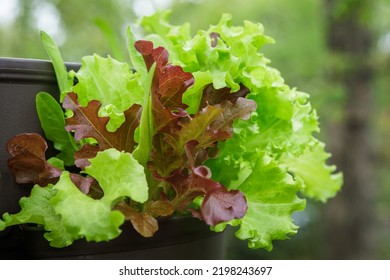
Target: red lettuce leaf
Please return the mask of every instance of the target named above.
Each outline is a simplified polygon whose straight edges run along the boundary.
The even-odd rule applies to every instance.
[[[130,220],[135,230],[145,237],[152,237],[157,230],[159,229],[157,219],[147,213],[143,213],[135,212],[132,215]]]
[[[162,70],[159,77],[159,89],[157,93],[161,97],[160,100],[164,107],[173,109],[180,108],[184,109],[188,106],[182,103],[182,96],[185,91],[195,82],[191,73],[185,72],[183,70],[180,66],[166,65]]]
[[[64,97],[63,108],[73,110],[74,115],[66,120],[66,125],[65,127],[68,132],[75,131],[75,139],[78,141],[87,138],[94,138],[98,143],[100,149],[103,150],[110,148],[115,148],[120,151],[132,152],[135,146],[134,135],[134,130],[138,127],[141,113],[141,106],[137,104],[132,105],[129,109],[124,112],[126,120],[115,132],[109,132],[106,127],[109,120],[109,117],[99,117],[98,112],[101,106],[101,102],[94,100],[88,103],[87,107],[83,107],[78,103],[77,93],[71,92]],[[77,157],[81,158],[80,153]]]
[[[41,186],[45,186],[50,183],[56,183],[62,171],[50,164],[46,160],[45,153],[48,147],[46,142],[43,137],[35,133],[24,133],[16,136],[9,140],[6,146],[8,152],[11,157],[8,161],[8,165],[15,178],[16,182],[20,184],[25,184],[29,183],[38,184]]]
[[[245,214],[247,210],[246,200],[242,192],[235,190],[229,191],[221,184],[212,180],[210,170],[205,166],[198,166],[188,174],[179,173],[179,172],[164,180],[171,183],[176,193],[176,197],[170,202],[179,210],[185,210],[194,199],[199,196],[204,196],[204,199],[199,210],[192,209],[191,211],[194,217],[196,217],[204,221],[209,225],[216,225],[219,223],[229,221],[238,218],[242,218]]]
[[[186,210],[188,206],[196,197],[205,195],[205,188],[207,188],[206,184],[210,184],[217,188],[219,183],[207,180],[202,177],[200,177],[193,173],[187,174],[178,169],[174,174],[169,177],[165,178],[160,178],[164,181],[170,183],[175,191],[175,197],[171,201],[177,211],[182,211]]]
[[[117,210],[121,211],[124,215],[126,220],[130,221],[135,230],[144,237],[152,237],[154,234],[158,229],[158,223],[156,218],[155,218],[151,215],[145,212],[139,212],[129,205],[123,202],[121,202],[114,208]]]
[[[162,200],[158,200],[156,201],[148,201],[145,206],[145,211],[154,217],[158,217],[162,216],[163,217],[171,215],[174,211],[174,208],[170,201]]]
[[[219,105],[215,105],[219,107],[224,111],[212,124],[209,130],[221,130],[229,133],[229,138],[233,132],[232,126],[235,119],[241,119],[245,120],[249,119],[251,112],[255,110],[257,105],[255,101],[240,97],[233,103],[227,100]]]
[[[154,48],[152,42],[150,41],[143,40],[139,40],[135,42],[135,48],[139,51],[137,52],[141,53],[144,59],[147,68],[149,71],[154,62],[155,63],[157,64],[157,68],[159,68],[163,67],[167,65],[169,56],[168,52],[165,48],[161,47]]]
[[[187,116],[186,109],[187,105],[182,102],[182,95],[194,82],[193,74],[183,71],[182,67],[168,64],[169,55],[166,49],[162,47],[153,48],[153,42],[141,40],[135,43],[135,47],[142,55],[149,70],[153,63],[156,63],[156,68],[153,79],[151,91],[152,101],[152,110],[154,121],[154,127],[157,132],[171,125],[175,125],[175,120]]]
[[[15,136],[6,144],[7,150],[10,156],[14,157],[17,156],[30,156],[41,160],[45,160],[45,153],[48,147],[46,142],[42,136],[38,134],[34,133],[24,133]]]
[[[148,169],[156,174],[158,178],[161,177],[168,177],[172,172],[185,166],[185,159],[182,155],[177,152],[177,140],[169,134],[157,133],[153,138],[153,149],[151,155],[151,160],[148,164]]]
[[[179,131],[173,133],[177,135],[178,143],[178,147],[179,151],[183,152],[185,144],[190,141],[197,140],[199,148],[204,148],[212,146],[215,142],[220,141],[226,140],[230,135],[218,127],[214,127],[213,124],[216,120],[223,118],[223,114],[224,110],[222,108],[214,106],[207,106],[200,111],[193,117],[188,119],[184,119],[180,124],[181,128]]]
[[[75,165],[79,168],[83,170],[85,170],[86,167],[90,165],[90,163],[89,159],[94,158],[100,150],[99,146],[92,145],[88,144],[86,144],[82,146],[80,150],[79,150],[74,153]]]
[[[171,125],[170,130],[158,132],[154,137],[153,142],[154,149],[151,156],[152,160],[149,164],[150,170],[158,172],[159,176],[165,177],[169,176],[177,169],[188,168],[188,158],[186,154],[185,148],[188,142],[197,143],[195,150],[205,149],[213,146],[217,141],[224,140],[230,136],[222,131],[208,129],[215,120],[219,117],[222,112],[222,110],[216,107],[208,106],[192,118],[190,116],[183,118],[178,119],[175,129]],[[194,151],[196,154],[198,151]]]
[[[240,85],[240,89],[237,91],[232,93],[230,88],[225,87],[220,89],[215,89],[211,83],[210,85],[206,86],[204,90],[203,91],[200,108],[204,108],[208,105],[214,105],[222,103],[226,100],[232,102],[230,103],[235,103],[239,97],[241,97],[245,98],[249,92],[249,89],[244,86],[245,85]]]
[[[8,165],[15,178],[16,182],[20,184],[37,184],[43,187],[47,186],[49,184],[53,184],[57,183],[63,171],[46,161],[45,153],[48,147],[46,141],[41,135],[34,133],[24,133],[16,136],[9,140],[7,144],[7,151],[11,157],[8,161]],[[93,185],[95,180],[92,178],[82,176],[78,174],[71,174],[71,179],[73,182],[83,193],[88,194],[92,185]]]
[[[234,190],[229,191],[224,188],[220,188],[206,193],[201,206],[200,210],[191,209],[193,216],[205,221],[206,224],[214,226],[222,222],[230,221],[237,218],[241,218],[245,216],[248,207],[246,201],[244,194],[240,191]]]
[[[183,109],[178,107],[179,108],[170,109],[164,106],[159,98],[152,98],[152,106],[153,120],[154,128],[156,132],[166,131],[174,129],[177,129],[177,124],[180,119],[188,116],[187,112]]]
[[[85,194],[89,194],[91,190],[91,188],[95,185],[97,185],[97,181],[94,178],[90,177],[85,177],[78,174],[70,173],[70,178],[74,185],[75,184],[79,189],[79,190]]]
[[[257,107],[254,101],[239,97],[234,104],[229,101],[225,101],[221,104],[214,106],[209,105],[204,108],[193,117],[189,116],[178,119],[175,129],[171,126],[169,130],[160,132],[156,134],[153,140],[154,149],[152,152],[152,161],[149,165],[152,171],[157,171],[160,176],[165,177],[170,175],[178,168],[187,168],[189,163],[193,167],[201,165],[210,157],[215,156],[216,144],[227,139],[232,136],[233,130],[232,125],[234,120],[239,118],[244,119],[249,117],[250,113]],[[191,152],[197,155],[193,163],[188,162],[192,158],[187,156],[186,146],[191,142]]]
[[[168,216],[172,214],[174,210],[170,202],[166,201],[149,201],[143,206],[143,211],[139,212],[133,207],[124,202],[121,202],[114,208],[120,211],[125,215],[126,220],[130,220],[135,230],[145,237],[152,237],[158,229],[158,223],[156,218],[163,216]]]

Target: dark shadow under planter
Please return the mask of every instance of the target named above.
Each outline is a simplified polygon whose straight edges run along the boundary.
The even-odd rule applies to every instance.
[[[224,234],[217,234],[213,232],[202,222],[193,218],[160,220],[160,229],[153,238],[147,239],[142,237],[132,229],[130,224],[124,226],[122,234],[118,239],[105,243],[88,243],[82,240],[77,241],[70,247],[59,249],[51,248],[43,237],[43,232],[38,230],[26,230],[21,231],[19,227],[12,227],[0,233],[0,259],[29,259],[33,258],[72,259],[220,259],[224,257]],[[0,189],[0,217],[6,212],[15,213],[20,210],[18,202],[20,198],[29,194],[32,186],[16,184],[12,175],[7,166],[8,155],[5,148],[6,142],[18,133],[31,132],[42,133],[40,124],[35,107],[35,98],[37,93],[41,91],[48,92],[58,99],[59,93],[53,68],[51,62],[39,60],[0,58]],[[77,70],[80,66],[77,64],[68,64],[67,68]],[[55,154],[49,146],[48,157]]]

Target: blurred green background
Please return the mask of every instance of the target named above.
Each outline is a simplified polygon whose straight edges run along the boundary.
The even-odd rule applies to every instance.
[[[139,17],[150,14],[159,9],[172,9],[172,23],[191,22],[193,32],[218,22],[222,13],[232,13],[235,26],[246,20],[264,23],[266,34],[276,39],[276,44],[264,47],[263,52],[281,72],[287,84],[311,94],[311,100],[319,115],[322,128],[320,138],[326,142],[328,149],[333,155],[332,160],[345,175],[344,189],[326,204],[309,202],[306,211],[293,215],[301,228],[297,235],[286,241],[276,241],[272,252],[261,250],[248,250],[246,243],[231,238],[228,243],[227,258],[234,259],[390,259],[390,54],[390,0],[208,0],[49,0],[0,0],[0,57],[47,58],[40,40],[39,31],[44,30],[56,40],[66,61],[79,62],[81,57],[95,52],[101,55],[111,55],[120,60],[127,60],[125,45],[125,31],[127,26],[136,22]]]

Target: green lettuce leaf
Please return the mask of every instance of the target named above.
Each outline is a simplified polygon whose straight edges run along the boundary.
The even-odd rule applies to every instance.
[[[306,196],[310,198],[325,202],[329,199],[335,196],[336,193],[340,190],[343,181],[343,177],[341,173],[334,173],[337,167],[327,165],[326,162],[330,157],[329,153],[325,152],[325,144],[317,140],[313,140],[313,142],[308,145],[300,156],[295,157],[290,154],[286,153],[283,155],[282,162],[288,163],[289,170],[297,179],[302,181],[303,185],[302,193]]]
[[[109,206],[113,206],[124,197],[128,197],[135,201],[142,203],[146,201],[148,197],[148,187],[143,166],[137,162],[130,153],[120,152],[111,148],[98,153],[96,157],[92,159],[90,159],[91,165],[86,167],[86,173],[95,178],[99,183],[105,194],[101,200],[101,202]]]
[[[39,119],[40,119],[41,125],[47,139],[53,142],[54,148],[62,152],[57,156],[57,157],[63,160],[65,164],[69,166],[73,165],[74,161],[73,154],[77,150],[77,146],[71,134],[65,130],[65,116],[63,110],[58,102],[49,94],[44,92],[40,92],[36,97],[36,106]]]
[[[258,155],[258,159],[255,164],[251,173],[237,189],[244,193],[248,204],[248,209],[245,217],[233,221],[228,224],[235,226],[239,225],[240,227],[236,234],[239,239],[248,240],[248,246],[253,249],[264,248],[270,251],[273,247],[272,240],[283,240],[296,233],[298,228],[293,222],[291,214],[296,211],[302,211],[305,207],[305,200],[301,199],[297,196],[297,192],[301,189],[301,185],[294,180],[292,176],[288,174],[286,169],[281,168],[273,159],[267,156]],[[216,226],[215,230],[221,231],[226,224]]]
[[[61,219],[61,222],[68,232],[72,235],[75,240],[84,237],[88,241],[95,241],[97,242],[110,240],[118,236],[121,232],[120,227],[124,221],[124,217],[122,213],[116,210],[112,210],[110,203],[105,203],[100,200],[96,200],[82,193],[73,183],[68,172],[63,172],[58,183],[54,187],[57,192],[51,199],[50,202],[56,213],[60,215]]]
[[[147,77],[144,89],[144,98],[142,112],[140,119],[139,132],[139,143],[133,153],[134,158],[143,166],[147,166],[146,165],[150,157],[150,153],[152,148],[152,138],[154,133],[154,129],[152,113],[152,102],[150,94],[152,82],[155,70],[156,65],[154,63],[151,67]]]
[[[102,105],[99,111],[99,115],[103,117],[110,117],[109,121],[107,125],[107,129],[112,132],[122,125],[125,120],[123,112],[135,104],[143,104],[143,87],[139,81],[139,73],[133,73],[128,64],[119,62],[110,57],[106,58],[101,57],[95,54],[94,56],[87,56],[82,59],[82,64],[80,70],[75,75],[78,80],[78,82],[71,90],[77,93],[81,106],[86,106],[91,100],[99,100]]]
[[[138,79],[139,78],[140,80],[142,85],[147,85],[146,80],[148,75],[148,71],[145,62],[141,53],[136,49],[135,45],[137,40],[136,40],[135,36],[130,27],[129,26],[127,31],[128,47],[128,51],[132,65],[137,73],[139,73]]]
[[[208,85],[212,83],[212,76],[210,72],[208,71],[198,71],[193,73],[192,73],[194,77],[194,85],[187,90],[183,96],[183,103],[187,104],[189,107],[187,108],[187,112],[191,114],[195,114],[198,110],[201,103],[202,98],[203,94],[203,89]]]
[[[41,39],[45,49],[52,62],[55,72],[60,93],[64,93],[70,90],[73,85],[73,79],[68,73],[60,52],[57,45],[51,37],[46,33],[42,31],[41,34]]]
[[[163,46],[167,49],[171,56],[171,61],[178,65],[182,65],[181,51],[182,47],[187,41],[191,39],[191,33],[190,26],[187,22],[181,25],[173,25],[169,23],[169,19],[171,15],[171,11],[167,10],[161,10],[151,15],[143,17],[141,20],[141,24],[142,26],[148,34],[144,39],[151,41],[157,46]]]
[[[37,185],[32,190],[29,197],[25,197],[20,200],[21,211],[16,214],[11,214],[5,213],[3,216],[3,220],[0,220],[0,230],[4,229],[5,226],[9,226],[29,223],[34,224],[43,225],[45,230],[47,231],[44,236],[49,241],[51,246],[60,248],[72,244],[74,240],[80,238],[71,234],[64,226],[61,220],[61,216],[56,213],[49,201],[57,194],[57,190],[53,185],[49,185],[43,188]]]

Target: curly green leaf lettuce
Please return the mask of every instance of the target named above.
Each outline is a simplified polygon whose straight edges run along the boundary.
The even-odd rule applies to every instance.
[[[343,178],[342,173],[334,173],[337,167],[325,164],[330,157],[330,154],[326,152],[324,148],[325,144],[314,139],[313,142],[308,145],[300,156],[295,157],[290,154],[285,153],[280,161],[289,163],[289,171],[303,182],[303,186],[302,193],[307,197],[319,200],[325,202],[336,194],[342,184]]]
[[[107,129],[112,132],[122,125],[125,121],[124,112],[134,104],[142,104],[143,100],[143,88],[139,81],[139,73],[133,72],[128,64],[119,62],[110,57],[106,58],[101,57],[95,54],[94,56],[87,56],[83,58],[80,70],[74,74],[78,81],[76,85],[72,87],[71,91],[77,92],[80,104],[85,107],[91,100],[97,100],[101,102],[102,106],[99,111],[99,116],[109,117],[109,121],[107,125]]]
[[[56,195],[51,198],[50,203],[54,209],[54,211],[60,215],[62,223],[69,233],[73,235],[77,239],[85,237],[87,241],[107,241],[118,236],[121,232],[119,228],[124,223],[124,217],[122,213],[116,210],[113,211],[110,204],[99,200],[96,200],[82,193],[72,182],[68,173],[64,171],[59,181],[54,187],[57,191]]]
[[[305,207],[305,201],[297,196],[297,193],[301,188],[299,183],[273,160],[266,156],[260,156],[255,164],[251,173],[238,188],[245,194],[248,204],[248,211],[244,218],[240,219],[240,228],[236,233],[237,237],[244,240],[248,240],[248,246],[251,248],[264,248],[268,250],[272,250],[272,240],[283,240],[296,233],[298,228],[293,222],[291,215],[294,211],[302,211]]]
[[[135,201],[142,203],[146,201],[148,197],[148,187],[143,166],[138,163],[130,153],[120,152],[118,150],[111,148],[98,153],[95,158],[90,159],[91,165],[87,167],[85,172],[95,178],[99,183],[104,192],[104,195],[101,200],[104,203],[108,205],[114,205],[121,199],[128,197]]]
[[[5,213],[0,221],[0,229],[2,227],[15,225],[28,223],[42,225],[46,231],[45,238],[49,241],[51,246],[60,248],[72,244],[74,240],[76,240],[80,237],[72,235],[63,224],[60,215],[56,213],[50,202],[52,198],[56,195],[58,190],[52,185],[43,188],[37,185],[31,191],[30,197],[25,197],[20,200],[21,211],[16,214],[11,214]]]

